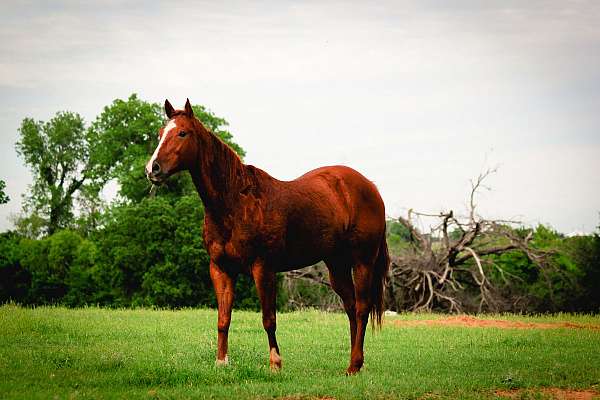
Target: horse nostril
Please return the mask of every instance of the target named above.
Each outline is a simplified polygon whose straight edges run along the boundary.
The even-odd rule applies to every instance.
[[[158,174],[161,170],[160,166],[157,161],[154,161],[152,165],[152,172],[154,175]]]

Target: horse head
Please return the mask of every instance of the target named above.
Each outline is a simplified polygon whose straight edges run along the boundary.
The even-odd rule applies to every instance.
[[[182,170],[188,170],[192,168],[197,158],[199,136],[203,128],[201,123],[195,118],[193,112],[189,99],[187,99],[184,110],[175,110],[167,99],[164,106],[168,121],[164,127],[159,130],[159,142],[152,156],[146,165],[145,169],[148,179],[155,184],[159,184],[163,182],[171,175]]]

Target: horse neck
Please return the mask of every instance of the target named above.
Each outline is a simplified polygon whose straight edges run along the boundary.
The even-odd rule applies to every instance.
[[[203,202],[207,213],[220,219],[229,215],[238,207],[240,190],[247,184],[245,166],[234,151],[211,132],[208,131],[200,136],[196,169],[190,171],[195,187]]]

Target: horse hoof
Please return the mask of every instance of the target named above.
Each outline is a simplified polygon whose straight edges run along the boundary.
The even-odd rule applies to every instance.
[[[360,371],[360,368],[355,367],[351,366],[347,368],[346,375],[346,376],[350,376],[355,375]]]
[[[276,351],[275,349],[272,349],[270,353],[270,368],[272,372],[278,372],[281,370],[282,366],[282,360],[280,356]]]
[[[279,364],[274,363],[270,363],[270,369],[272,373],[278,373],[280,372],[282,367],[280,362]]]
[[[216,359],[215,364],[215,366],[220,367],[224,367],[229,365],[229,361],[228,356],[224,356],[226,357],[222,360],[218,359]]]

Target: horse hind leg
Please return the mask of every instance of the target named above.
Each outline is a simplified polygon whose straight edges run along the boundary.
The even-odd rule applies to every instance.
[[[352,278],[351,270],[347,265],[343,265],[336,263],[328,262],[327,265],[329,272],[329,276],[331,285],[336,294],[341,298],[344,308],[349,320],[349,329],[350,333],[351,349],[354,347],[356,335],[356,320],[355,297],[355,290]]]
[[[352,348],[350,365],[347,370],[347,375],[353,375],[360,371],[364,361],[363,347],[365,334],[372,302],[371,295],[371,287],[373,276],[373,268],[369,265],[360,263],[354,266],[354,277],[355,297],[356,301],[355,305],[356,313],[356,337]]]

